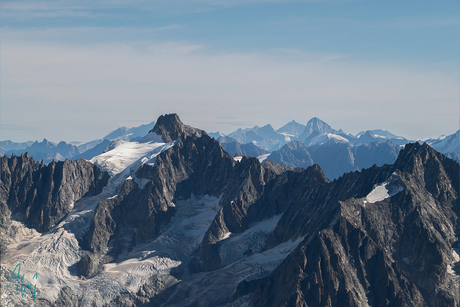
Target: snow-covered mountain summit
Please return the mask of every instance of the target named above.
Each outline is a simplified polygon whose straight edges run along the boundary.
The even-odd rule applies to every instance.
[[[293,120],[275,131],[289,137],[298,138],[305,130],[306,126],[297,122]]]
[[[436,139],[427,141],[427,143],[435,149],[441,152],[446,153],[459,153],[460,151],[460,130],[457,131],[457,132],[451,135],[450,135]]]
[[[154,127],[149,130],[147,134],[135,141],[115,140],[105,149],[103,153],[92,158],[90,161],[97,165],[104,171],[113,176],[129,169],[131,170],[129,175],[135,176],[134,174],[141,165],[146,164],[153,164],[160,153],[170,148],[181,135],[193,135],[200,136],[207,132],[184,125],[177,114],[167,114],[159,117]]]
[[[299,140],[301,141],[305,141],[312,133],[317,132],[321,134],[336,134],[339,132],[338,131],[334,129],[325,122],[316,117],[314,117],[308,121],[306,125],[305,129],[301,135],[299,136]]]
[[[238,143],[245,144],[250,142],[271,152],[279,149],[287,143],[291,141],[299,141],[304,143],[309,146],[317,147],[331,144],[344,143],[348,143],[352,146],[358,146],[375,142],[382,143],[390,141],[398,145],[402,145],[406,144],[410,141],[402,137],[397,136],[386,130],[379,129],[362,131],[355,136],[340,129],[339,130],[332,128],[329,124],[316,117],[312,117],[305,125],[292,121],[275,131],[269,124],[261,128],[257,126],[251,128],[239,129],[234,132],[229,134],[228,136],[235,139]]]
[[[135,141],[145,136],[155,124],[155,121],[149,122],[151,123],[141,125],[136,127],[128,128],[124,126],[120,127],[106,135],[101,139],[114,140]]]
[[[368,131],[372,133],[373,135],[377,137],[381,137],[389,139],[396,139],[400,138],[402,139],[403,137],[398,136],[394,134],[387,130],[381,129],[375,129],[371,130],[364,130],[356,134],[356,138],[357,136],[358,138],[362,135],[366,134]]]

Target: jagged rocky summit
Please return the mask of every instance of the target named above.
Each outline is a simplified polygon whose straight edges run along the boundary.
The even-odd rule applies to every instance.
[[[83,160],[68,161],[64,171],[28,162],[28,167],[19,167],[18,161],[26,157],[2,158],[2,191],[8,191],[8,197],[1,197],[2,219],[8,219],[10,226],[2,227],[3,248],[2,283],[9,282],[16,262],[22,263],[23,269],[38,270],[43,278],[38,280],[38,301],[3,288],[2,299],[17,305],[68,306],[407,306],[459,306],[459,293],[459,164],[434,150],[426,144],[412,143],[401,150],[395,163],[348,173],[333,181],[329,181],[316,163],[304,169],[293,169],[269,160],[261,164],[257,158],[244,157],[238,162],[220,144],[201,130],[184,125],[175,113],[160,117],[149,134],[137,142],[118,142],[91,163]],[[98,169],[102,164],[104,171],[110,166],[118,170],[106,173]],[[42,219],[38,219],[29,212],[41,212]],[[34,195],[35,202],[28,201],[27,195]],[[36,182],[34,176],[49,179]],[[291,150],[304,150],[299,145]]]
[[[5,155],[0,159],[1,163],[0,202],[2,217],[2,228],[7,228],[10,224],[10,215],[14,214],[24,221],[26,225],[41,232],[47,231],[54,226],[69,213],[74,202],[83,197],[100,193],[108,180],[108,175],[92,164],[82,159],[75,161],[68,160],[57,162],[53,161],[47,165],[35,161],[26,153],[18,157],[13,155],[10,159]]]

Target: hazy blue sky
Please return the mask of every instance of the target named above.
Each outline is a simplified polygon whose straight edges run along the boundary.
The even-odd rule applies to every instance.
[[[459,127],[460,29],[458,0],[428,1],[330,1],[224,0],[116,1],[4,0],[0,2],[1,75],[0,100],[0,139],[18,141],[47,138],[54,141],[86,141],[100,137],[120,126],[136,126],[155,120],[160,114],[177,112],[185,123],[210,131],[232,132],[238,128],[270,123],[276,129],[293,119],[303,124],[316,115],[334,127],[355,134],[361,130],[382,128],[409,138],[422,138],[454,133]]]

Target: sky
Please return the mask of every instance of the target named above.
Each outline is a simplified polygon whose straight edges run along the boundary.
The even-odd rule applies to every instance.
[[[178,113],[183,123],[212,132],[232,133],[235,129],[271,124],[276,130],[291,120],[304,124],[312,117],[318,117],[333,127],[353,134],[370,129],[385,129],[410,139],[433,138],[454,133],[459,129],[460,31],[460,14],[459,1],[433,1],[309,0],[305,1],[253,0],[148,0],[80,1],[68,0],[1,0],[0,5],[0,140],[22,141],[47,139],[53,141],[89,141],[103,136],[121,126],[133,127],[148,123],[167,113]]]

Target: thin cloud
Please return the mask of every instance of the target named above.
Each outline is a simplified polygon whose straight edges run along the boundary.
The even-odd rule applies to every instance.
[[[273,51],[273,56],[293,59],[300,60],[309,59],[313,62],[327,62],[340,60],[346,58],[346,55],[342,54],[334,53],[307,52],[302,50],[292,48],[288,49],[284,48],[275,48],[271,51]]]
[[[57,140],[89,140],[104,135],[118,123],[128,120],[150,122],[163,113],[177,112],[186,123],[210,131],[230,132],[240,125],[249,126],[271,124],[275,127],[283,126],[285,118],[303,123],[313,116],[318,116],[332,125],[353,132],[373,125],[410,138],[424,137],[427,133],[446,134],[456,131],[456,107],[459,95],[457,86],[458,72],[452,72],[451,67],[423,65],[414,67],[397,63],[364,63],[343,58],[331,61],[317,60],[331,55],[285,52],[281,57],[278,51],[208,54],[205,47],[184,42],[112,42],[75,46],[69,46],[50,41],[25,42],[2,40],[1,74],[2,86],[2,122],[6,124],[21,123],[42,128],[45,137]],[[214,120],[223,114],[237,120]],[[56,127],[66,127],[65,131],[59,128],[60,137],[49,135],[55,133]],[[444,112],[432,112],[433,105]],[[423,119],[431,115],[429,124]],[[412,120],[406,124],[408,116]],[[346,116],[341,122],[337,119]]]
[[[152,35],[159,33],[184,29],[188,25],[174,24],[170,24],[165,26],[146,28],[124,27],[113,27],[109,28],[93,27],[77,27],[55,28],[48,28],[44,29],[36,28],[18,29],[6,27],[1,28],[2,34],[2,39],[7,44],[29,44],[46,42],[49,44],[54,44],[71,46],[74,45],[85,46],[104,43],[117,42],[117,43],[124,42],[132,44],[137,43],[140,47],[146,39],[152,40]],[[200,48],[196,44],[194,48]]]
[[[240,127],[242,128],[250,126],[254,126],[253,122],[249,121],[215,121],[214,123],[217,125],[222,126],[226,126],[224,125],[235,127]]]
[[[139,10],[147,10],[155,13],[180,14],[209,12],[215,10],[247,5],[273,3],[304,2],[315,2],[323,0],[218,0],[182,0],[160,1],[137,0],[131,1],[126,0],[110,1],[105,0],[97,1],[82,0],[78,1],[49,0],[37,1],[23,1],[7,0],[2,2],[2,12],[3,18],[16,18],[19,20],[25,20],[33,18],[54,18],[70,16],[85,18],[93,18],[104,15],[112,15],[114,8],[135,8]],[[331,2],[340,2],[340,0],[336,0]]]
[[[94,18],[101,15],[93,10],[100,8],[102,8],[97,6],[89,4],[89,1],[83,6],[84,2],[64,1],[48,1],[2,1],[1,17],[7,20],[15,19],[17,21],[30,21],[31,19],[71,17],[88,18]]]
[[[460,21],[458,18],[454,18],[450,16],[443,16],[441,17],[437,16],[433,17],[427,16],[429,17],[411,17],[402,19],[402,18],[384,21],[385,22],[377,22],[372,24],[368,24],[368,27],[373,28],[384,28],[394,30],[409,30],[430,28],[447,27],[457,27],[460,25]]]

